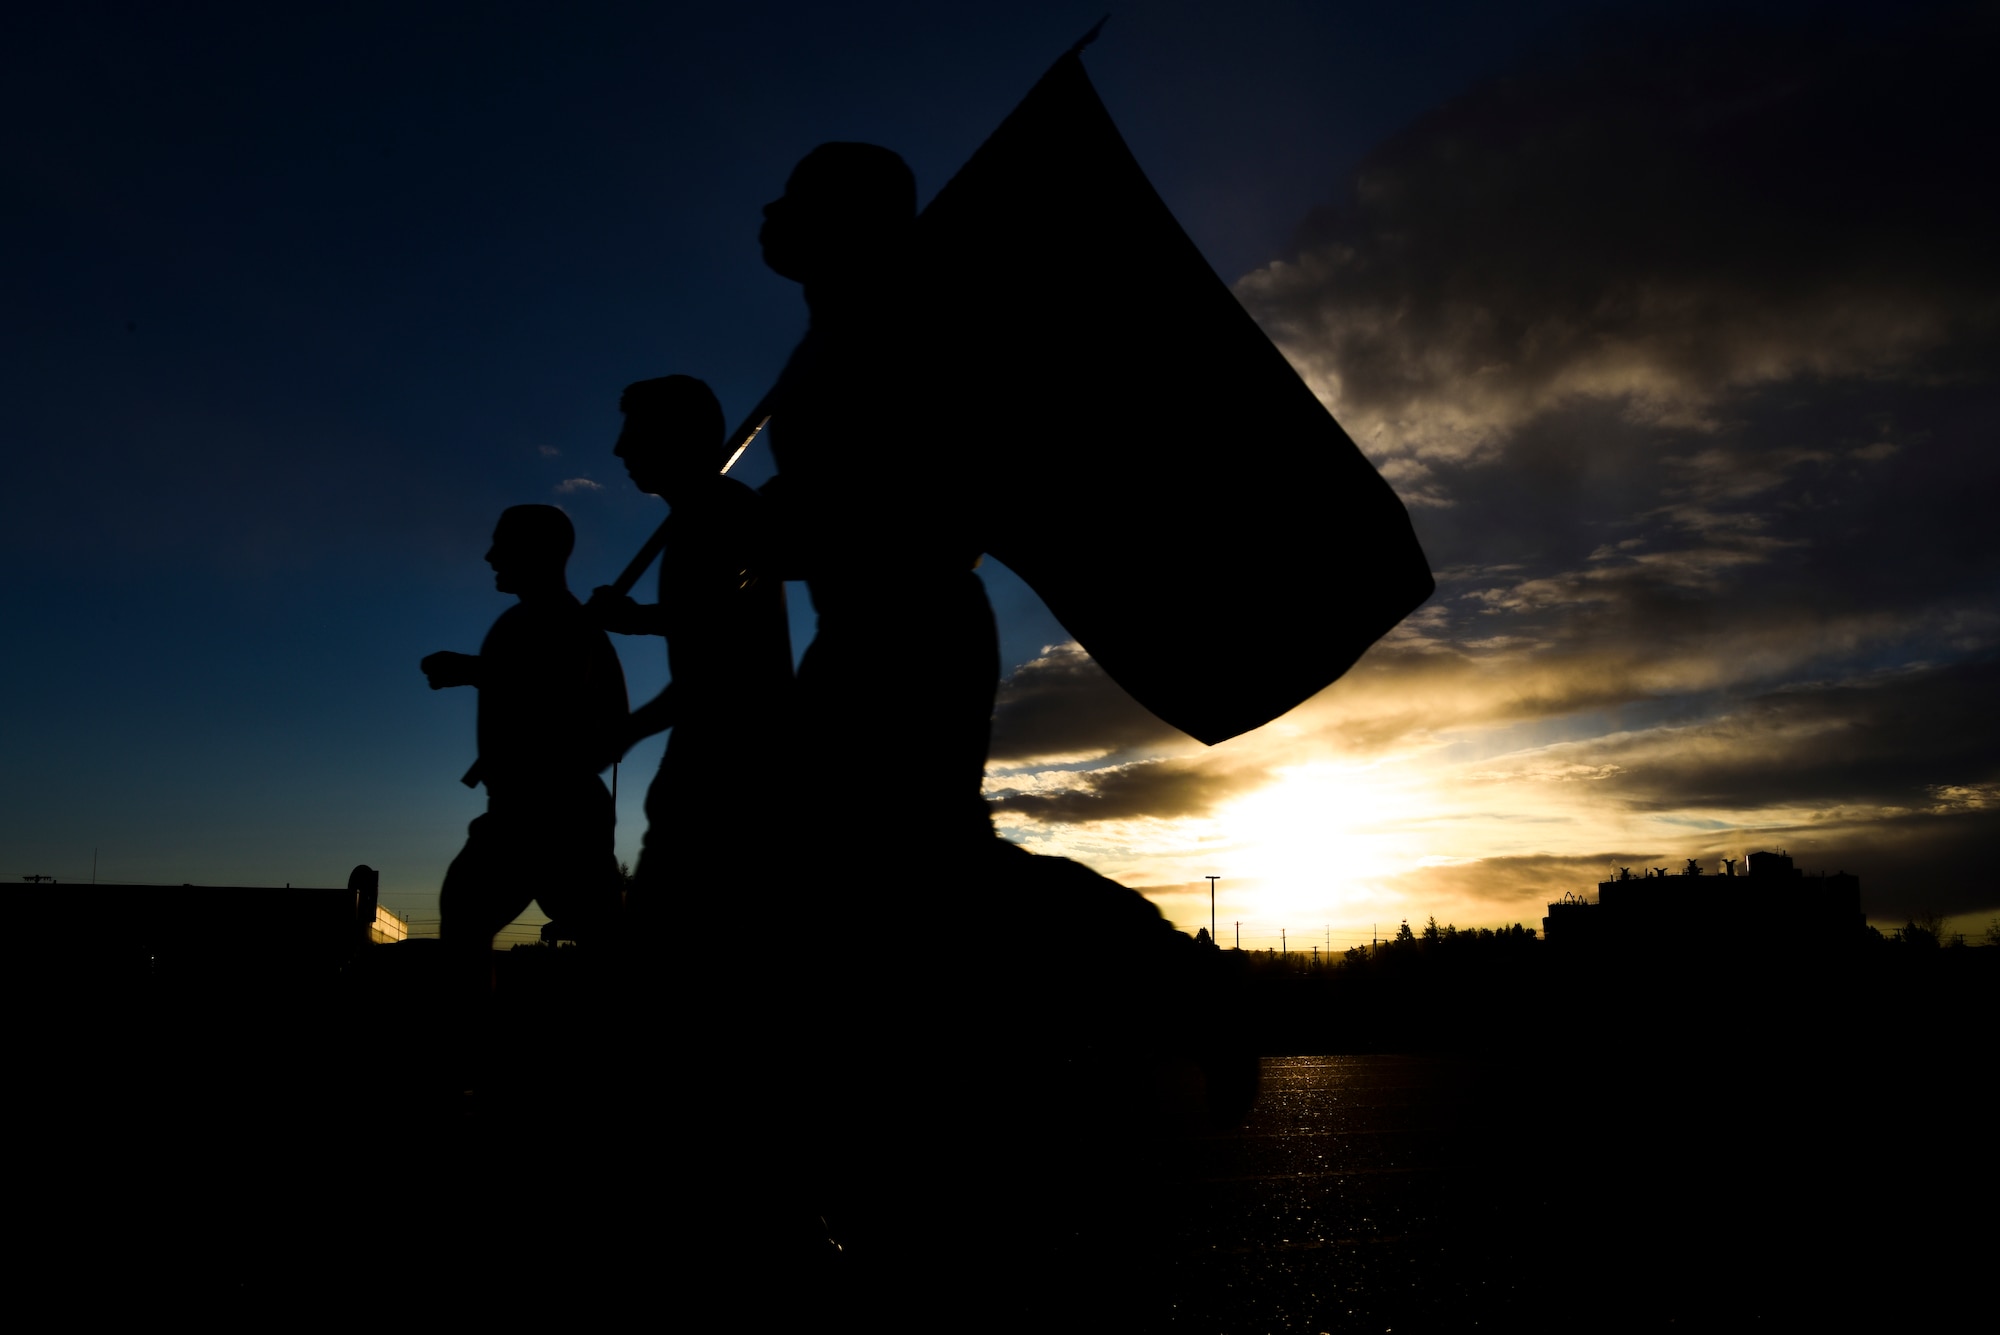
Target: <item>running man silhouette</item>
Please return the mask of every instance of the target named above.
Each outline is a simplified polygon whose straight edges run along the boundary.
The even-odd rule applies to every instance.
[[[672,1055],[678,1129],[704,1147],[692,1164],[673,1148],[675,1138],[632,1135],[628,1163],[706,1224],[684,1249],[692,1273],[738,1265],[748,1237],[768,1236],[772,1220],[812,1216],[772,1205],[789,1197],[783,1156],[770,1151],[786,1141],[787,1100],[731,1097],[729,1092],[765,1088],[768,1042],[808,998],[791,994],[729,952],[678,949],[674,924],[726,903],[733,914],[784,900],[791,892],[782,857],[796,837],[789,818],[788,705],[794,680],[783,584],[769,573],[764,501],[754,490],[719,472],[727,457],[722,408],[703,381],[678,374],[631,384],[619,401],[624,422],[614,450],[635,486],[665,502],[670,511],[659,530],[658,603],[639,604],[609,586],[595,590],[585,610],[614,633],[662,635],[672,680],[659,696],[632,712],[623,744],[671,728],[667,747],[646,798],[647,830],[626,903],[624,1001],[631,1032],[641,1107],[653,1109],[654,1056]]]
[[[662,529],[658,603],[644,606],[606,586],[594,591],[586,610],[608,631],[665,636],[671,682],[658,696],[632,713],[619,749],[671,727],[672,736],[646,800],[648,824],[627,905],[627,925],[643,936],[665,925],[666,885],[700,886],[706,892],[760,876],[787,780],[779,754],[793,678],[783,583],[770,575],[764,501],[753,489],[720,473],[728,452],[722,408],[704,381],[677,374],[636,383],[625,389],[619,407],[626,420],[614,450],[637,488],[661,498],[672,511]]]
[[[494,935],[535,901],[574,940],[603,935],[617,920],[622,887],[614,846],[615,810],[600,773],[618,757],[628,709],[623,671],[612,644],[566,587],[565,567],[575,539],[571,522],[561,509],[523,504],[501,514],[486,559],[495,572],[495,588],[520,600],[497,619],[476,656],[443,650],[420,663],[432,689],[469,685],[478,689],[478,759],[464,782],[486,786],[489,809],[470,824],[466,845],[448,868],[440,895],[441,939],[457,953],[484,961]]]
[[[976,566],[982,550],[980,463],[942,426],[949,418],[932,402],[933,362],[951,350],[927,346],[923,307],[943,294],[912,292],[916,215],[914,177],[897,153],[870,144],[828,143],[799,162],[780,197],[765,206],[760,240],[767,267],[801,284],[812,323],[784,373],[773,410],[771,446],[779,474],[766,487],[783,541],[785,576],[805,579],[818,617],[817,630],[798,667],[799,762],[808,768],[837,757],[847,792],[896,793],[903,849],[914,861],[977,852],[994,834],[981,791],[1000,665],[996,625]],[[909,456],[916,482],[891,472],[908,444],[894,435],[917,427],[935,434]],[[835,843],[834,804],[825,803],[818,841]]]

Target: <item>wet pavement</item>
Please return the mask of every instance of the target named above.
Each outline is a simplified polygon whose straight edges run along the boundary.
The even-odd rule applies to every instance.
[[[1993,1237],[1976,1177],[1901,1157],[1876,1158],[1876,1147],[1971,1143],[1979,1118],[1976,1085],[1950,1066],[1916,1079],[1851,1050],[1760,1048],[1725,1057],[1701,1048],[1634,1044],[1617,1051],[1521,1052],[1511,1057],[1307,1056],[1265,1058],[1258,1103],[1238,1132],[1180,1142],[1160,1241],[1166,1309],[1134,1310],[1129,1327],[1237,1335],[1289,1331],[1791,1329],[1820,1325],[1947,1329],[1958,1306],[1946,1273],[1974,1274]]]
[[[871,1263],[861,1244],[830,1256],[804,1191],[813,1100],[780,1049],[761,1050],[737,1079],[688,1080],[699,1063],[660,1061],[656,1092],[624,1110],[589,1095],[582,1061],[512,1064],[513,1082],[472,1099],[440,1080],[434,1046],[402,1043],[336,1063],[351,1044],[242,1020],[257,1013],[222,995],[213,1009],[63,1047],[42,1086],[53,1110],[44,1233],[95,1241],[60,1251],[64,1273],[92,1277],[113,1264],[151,1275],[150,1306],[196,1301],[263,1312],[444,1304],[458,1312],[675,1313],[689,1288],[741,1295],[741,1319],[706,1328],[1254,1332],[1719,1329],[1874,1313],[1922,1330],[1973,1251],[1990,1258],[1990,1197],[1967,1194],[1924,1153],[1972,1143],[1991,1105],[1964,1064],[1888,1064],[1859,1047],[1742,1045],[1731,1059],[1694,1043],[1523,1044],[1489,1056],[1305,1055],[1264,1058],[1257,1100],[1241,1127],[1221,1134],[1142,1140],[1122,1125],[1055,1163],[1038,1154],[1064,1145],[1073,1116],[1052,1102],[1045,1137],[1022,1150],[1011,1123],[980,1108],[1005,1066],[964,1048],[925,1055],[924,1072],[972,1071],[925,1091],[879,1138],[904,1203]],[[760,1097],[784,1114],[762,1140],[740,1125]],[[194,1201],[216,1222],[191,1231],[182,1216]],[[1959,1227],[1963,1205],[1987,1232]],[[383,1152],[398,1137],[419,1151]]]
[[[1296,1056],[1264,1059],[1258,1100],[1245,1126],[1233,1133],[1187,1140],[1178,1148],[1181,1199],[1169,1248],[1173,1255],[1168,1328],[1211,1331],[1378,1329],[1434,1321],[1488,1324],[1515,1308],[1520,1287],[1506,1249],[1477,1244],[1468,1234],[1495,1221],[1464,1121],[1475,1075],[1463,1061],[1413,1056]]]

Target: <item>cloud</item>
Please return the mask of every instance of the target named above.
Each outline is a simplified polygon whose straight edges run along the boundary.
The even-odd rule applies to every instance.
[[[1728,423],[1734,392],[1789,382],[1845,378],[1931,380],[1981,366],[1940,364],[1941,349],[1991,332],[2000,316],[1995,254],[1987,239],[2000,230],[1995,192],[1965,188],[1985,171],[1974,145],[1990,141],[1996,120],[1978,73],[1989,19],[1945,17],[1896,34],[1726,24],[1640,33],[1638,40],[1476,89],[1411,126],[1363,163],[1351,199],[1306,221],[1298,257],[1245,275],[1235,291],[1367,449],[1395,460],[1422,502],[1440,496],[1405,459],[1476,458],[1502,448],[1527,422],[1582,400],[1611,401],[1628,420],[1667,429],[1713,431]]]
[[[1009,786],[1007,779],[989,783],[989,804],[996,812],[1023,816],[1045,824],[1082,824],[1103,821],[1177,818],[1208,815],[1224,800],[1258,787],[1268,777],[1264,772],[1218,767],[1203,758],[1147,761],[1083,772],[1050,774],[1023,786]]]
[[[1568,892],[1587,894],[1619,866],[1661,866],[1670,854],[1657,849],[1604,851],[1572,856],[1542,855],[1479,858],[1421,867],[1393,879],[1418,914],[1433,912],[1432,906],[1461,905],[1480,919],[1478,925],[1502,919],[1519,921],[1540,931],[1546,905]]]
[[[546,444],[538,446],[538,451],[541,457],[546,458],[556,458],[561,456],[561,452],[558,448]]]
[[[1182,733],[1158,719],[1114,683],[1080,647],[1073,642],[1046,647],[1040,656],[1022,665],[999,687],[989,757],[996,766],[1102,757],[1119,752],[1186,748],[1194,745]]]
[[[1781,826],[1707,834],[1691,830],[1686,839],[1608,848],[1584,854],[1476,858],[1417,868],[1393,879],[1388,886],[1406,901],[1414,922],[1435,911],[1441,922],[1456,916],[1460,926],[1514,920],[1538,929],[1546,906],[1568,892],[1595,898],[1595,887],[1619,868],[1679,867],[1691,857],[1712,873],[1724,858],[1760,850],[1787,851],[1806,874],[1843,870],[1859,876],[1863,916],[1880,923],[1897,923],[1918,914],[1987,915],[1995,907],[1990,852],[2000,840],[2000,811],[1986,811],[1976,820],[1949,821],[1918,815],[1847,827]],[[1687,929],[1696,935],[1724,931],[1784,941],[1786,924],[1733,918],[1729,882],[1719,878],[1690,903]]]
[[[1991,850],[2000,846],[2000,723],[1987,705],[2000,685],[2000,661],[1983,660],[1938,666],[1919,665],[1840,681],[1802,683],[1655,725],[1515,751],[1460,769],[1451,779],[1464,801],[1527,810],[1552,802],[1588,827],[1647,830],[1651,843],[1597,856],[1624,865],[1673,865],[1690,856],[1708,862],[1760,848],[1789,851],[1809,870],[1848,870],[1861,875],[1866,912],[1881,921],[1919,912],[1983,912],[1996,906]],[[1512,860],[1482,859],[1462,863],[1448,878],[1429,870],[1402,880],[1411,893],[1524,896],[1531,890]]]
[[[2000,782],[1970,784],[1938,784],[1929,786],[1929,792],[1935,803],[1930,814],[1945,815],[1976,811],[2000,810]]]
[[[1943,661],[1984,653],[2000,634],[2000,555],[1982,499],[2000,492],[1989,368],[2000,345],[2000,260],[1983,238],[2000,229],[2000,202],[1967,196],[1966,132],[1990,137],[1996,114],[1960,77],[1977,60],[1949,14],[1892,33],[1729,25],[1647,31],[1472,91],[1386,142],[1363,166],[1352,198],[1303,224],[1298,258],[1246,276],[1237,291],[1406,497],[1441,586],[1435,599],[1295,721],[1344,746],[1393,746],[1446,728],[1491,725],[1666,698],[1766,690],[1801,676],[1834,678],[1886,662]]]
[[[1860,876],[1864,914],[1877,922],[1898,923],[1920,914],[1987,916],[2000,908],[2000,891],[1994,875],[1994,850],[2000,847],[2000,810],[1985,809],[1945,816],[1922,812],[1846,824],[1824,821],[1765,830],[1765,843],[1789,849],[1796,861],[1812,870],[1846,870]]]
[[[1897,815],[1925,809],[1935,814],[1984,809],[2000,776],[2000,713],[1990,706],[2000,688],[2000,662],[1990,660],[1901,670],[1843,682],[1800,684],[1755,697],[1696,721],[1568,743],[1523,756],[1489,777],[1510,781],[1524,764],[1609,770],[1603,791],[1635,811],[1724,811],[1746,820],[1759,811]]]
[[[582,492],[603,490],[603,485],[585,477],[578,477],[563,480],[554,487],[555,494],[566,495]]]
[[[1457,577],[1467,596],[1448,595],[1435,615],[1407,624],[1375,647],[1347,676],[1274,726],[1251,736],[1256,746],[1272,746],[1274,734],[1288,735],[1292,748],[1363,756],[1434,744],[1469,729],[1497,728],[1674,703],[1675,713],[1702,716],[1729,708],[1732,697],[1766,691],[1836,665],[1896,652],[1913,641],[1941,639],[1964,619],[1875,613],[1827,616],[1810,607],[1737,609],[1691,593],[1670,599],[1646,579],[1679,580],[1647,569],[1626,582],[1591,589],[1576,575],[1529,581],[1526,591],[1481,584],[1478,573]],[[1486,634],[1494,622],[1535,622],[1541,634]],[[1980,635],[2000,641],[2000,614],[1993,614]],[[1486,615],[1496,604],[1514,608],[1498,618]]]
[[[1366,655],[1341,681],[1276,723],[1216,749],[1201,748],[1140,709],[1073,644],[1055,648],[1023,668],[1002,692],[989,783],[998,810],[1047,824],[1204,815],[1223,799],[1257,788],[1271,768],[1328,755],[1355,759],[1449,751],[1469,737],[1581,718],[1600,731],[1629,711],[1665,710],[1683,722],[1673,741],[1644,728],[1540,751],[1468,776],[1475,781],[1553,780],[1602,782],[1618,774],[1647,774],[1615,786],[1621,802],[1639,810],[1703,802],[1744,805],[1785,766],[1808,766],[1824,777],[1837,772],[1831,758],[1779,750],[1780,739],[1800,740],[1832,718],[1849,717],[1886,749],[1894,738],[1913,757],[1935,756],[1945,769],[1905,775],[1906,802],[1926,783],[1975,782],[1986,777],[1971,758],[2000,751],[1992,730],[1954,725],[1954,711],[1971,709],[1987,686],[1981,668],[1922,670],[1906,683],[1769,690],[1815,666],[1902,644],[1918,633],[1908,620],[1890,617],[1825,618],[1804,607],[1767,618],[1730,619],[1694,604],[1685,623],[1648,635],[1615,607],[1592,610],[1621,629],[1584,634],[1558,622],[1545,638],[1477,635],[1485,617],[1474,607],[1428,609]],[[1696,736],[1713,752],[1737,755],[1738,778],[1689,763]],[[1171,765],[1116,759],[1165,751]],[[1478,586],[1492,572],[1455,571],[1455,579]]]

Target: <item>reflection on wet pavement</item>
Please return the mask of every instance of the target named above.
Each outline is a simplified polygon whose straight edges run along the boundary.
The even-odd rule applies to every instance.
[[[1183,1208],[1175,1213],[1172,1327],[1224,1331],[1331,1329],[1386,1314],[1438,1316],[1497,1306],[1487,1265],[1468,1266],[1462,1256],[1465,1149],[1456,1124],[1468,1078],[1462,1062],[1410,1056],[1302,1056],[1264,1059],[1260,1096],[1246,1124],[1236,1133],[1184,1140],[1178,1148]]]

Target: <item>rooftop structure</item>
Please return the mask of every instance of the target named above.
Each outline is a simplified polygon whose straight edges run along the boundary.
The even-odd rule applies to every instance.
[[[180,886],[60,883],[52,878],[31,882],[43,919],[61,925],[51,943],[53,955],[90,960],[115,974],[177,972],[189,967],[242,969],[258,958],[282,968],[336,967],[364,945],[400,941],[408,936],[408,922],[379,904],[379,873],[365,865],[355,867],[345,888]]]
[[[1598,884],[1595,902],[1573,892],[1550,904],[1544,922],[1545,939],[1566,947],[1633,946],[1685,936],[1691,924],[1723,918],[1752,918],[1781,932],[1786,940],[1802,944],[1837,943],[1857,936],[1865,920],[1860,910],[1858,877],[1845,872],[1806,874],[1783,852],[1758,851],[1741,858],[1722,858],[1717,872],[1706,872],[1698,859],[1688,859],[1678,871],[1666,867],[1618,868],[1611,878]]]

